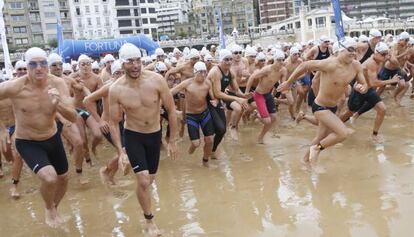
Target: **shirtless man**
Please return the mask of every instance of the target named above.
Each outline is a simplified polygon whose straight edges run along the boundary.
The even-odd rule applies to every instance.
[[[99,76],[100,78],[104,83],[112,78],[111,66],[115,59],[111,54],[107,54],[102,60],[105,66],[101,72]]]
[[[214,62],[214,61],[213,57],[209,54],[206,54],[204,58],[204,63],[206,64],[207,70],[207,74],[216,64]]]
[[[23,76],[27,74],[27,65],[25,61],[21,60],[20,60],[16,62],[15,66],[16,74],[16,78]]]
[[[262,130],[258,138],[258,144],[264,144],[264,137],[266,134],[272,127],[276,120],[276,107],[274,99],[272,93],[273,88],[277,82],[282,82],[286,80],[287,73],[287,69],[283,65],[283,61],[285,58],[284,52],[280,50],[276,50],[273,56],[274,60],[274,64],[266,66],[262,69],[253,74],[248,81],[246,91],[250,91],[250,88],[253,81],[258,80],[258,84],[254,93],[254,97],[261,120],[264,125]],[[247,97],[248,93],[245,93]]]
[[[235,96],[232,96],[225,93],[226,88],[230,87],[234,91],[238,91],[240,96],[244,96],[240,90],[233,74],[230,70],[232,63],[233,59],[233,55],[230,51],[226,49],[222,49],[219,53],[219,64],[211,69],[208,75],[207,74],[207,79],[211,81],[213,86],[213,92],[216,99],[222,100],[233,103],[237,103],[246,110],[247,106],[247,99]],[[220,101],[217,106],[209,105],[210,112],[215,115],[212,115],[214,124],[215,132],[213,147],[212,159],[217,159],[215,153],[226,131],[226,119],[224,110],[223,106]]]
[[[385,61],[389,59],[389,49],[386,43],[379,42],[376,46],[373,54],[362,64],[363,70],[364,75],[367,82],[368,88],[367,92],[363,95],[354,89],[352,91],[348,101],[348,107],[349,111],[353,112],[353,120],[357,119],[361,114],[366,112],[373,108],[376,110],[376,116],[372,136],[374,142],[381,143],[383,139],[377,135],[384,119],[386,111],[386,107],[384,103],[378,95],[375,89],[386,85],[395,83],[399,81],[399,77],[396,75],[391,79],[386,81],[382,81],[378,79],[378,74],[382,67]],[[341,121],[346,121],[347,118],[343,116]]]
[[[395,101],[397,105],[401,105],[401,100],[404,95],[409,88],[409,83],[407,82],[411,79],[407,75],[408,73],[403,68],[407,60],[410,55],[414,54],[414,48],[408,48],[408,42],[410,38],[408,32],[402,32],[399,36],[398,42],[392,47],[391,54],[391,58],[385,62],[384,66],[379,75],[379,80],[388,80],[392,78],[396,75],[400,76],[400,80],[398,83],[397,87],[394,92],[393,96]],[[380,95],[384,89],[384,86],[378,89]]]
[[[96,148],[102,140],[103,136],[97,122],[90,114],[85,108],[83,101],[84,97],[100,88],[103,83],[101,79],[96,75],[92,73],[91,68],[91,60],[88,56],[84,55],[80,55],[78,59],[79,65],[79,72],[76,72],[70,75],[77,82],[85,86],[80,88],[74,88],[74,101],[75,107],[78,113],[82,119],[78,119],[77,124],[83,140],[87,141],[86,130],[86,126],[91,130],[92,138],[92,151],[95,156],[96,154]],[[88,142],[85,142],[85,161],[91,165],[91,160],[89,155],[89,151]],[[77,168],[77,173],[82,175],[82,169]],[[85,90],[86,87],[89,90]]]
[[[305,157],[305,161],[315,164],[319,154],[322,150],[345,140],[349,133],[349,130],[339,118],[335,115],[337,103],[347,89],[350,82],[355,78],[359,84],[354,87],[364,94],[368,88],[364,78],[361,64],[355,60],[356,56],[356,41],[346,36],[340,44],[339,52],[337,57],[333,57],[323,60],[313,60],[302,63],[292,74],[287,81],[282,83],[278,88],[278,91],[283,91],[289,89],[292,84],[305,72],[317,71],[321,72],[319,92],[312,106],[312,110],[316,118],[319,122],[317,135],[312,142],[311,146]]]
[[[300,57],[301,55],[299,49],[295,47],[291,47],[289,51],[290,56],[285,60],[285,67],[287,70],[287,77],[289,77],[293,72],[303,61]],[[285,95],[288,103],[288,107],[291,118],[294,120],[296,119],[296,112],[294,107],[295,101],[294,97],[293,99],[292,91],[288,91]]]
[[[125,43],[119,50],[119,56],[125,75],[118,79],[109,89],[109,109],[111,133],[114,142],[120,159],[125,159],[126,153],[136,175],[137,183],[137,189],[136,193],[146,221],[146,228],[151,236],[161,234],[153,220],[153,214],[151,210],[151,202],[150,187],[155,178],[158,167],[160,152],[161,137],[160,124],[160,108],[162,104],[169,114],[170,136],[168,147],[168,155],[175,159],[177,150],[176,145],[176,116],[174,102],[165,79],[161,76],[153,72],[145,70],[141,70],[141,52],[137,47],[129,43]],[[125,114],[125,152],[122,147],[120,139],[119,124],[122,118],[122,110]]]
[[[90,113],[95,119],[98,123],[102,133],[109,142],[114,146],[114,142],[111,135],[110,130],[109,124],[110,120],[109,113],[109,103],[108,99],[109,89],[112,84],[119,78],[124,75],[120,61],[114,61],[111,65],[111,72],[113,72],[111,79],[106,82],[103,86],[94,92],[84,98],[83,102],[85,106]],[[118,156],[116,156],[107,163],[106,167],[100,168],[100,173],[102,180],[104,184],[115,185],[114,177],[118,168]],[[103,99],[103,111],[102,116],[99,116],[96,106],[97,101]],[[121,141],[123,140],[123,124],[121,119],[120,127]],[[123,148],[125,143],[121,142]]]
[[[33,171],[41,181],[40,192],[45,203],[46,211],[46,224],[52,227],[56,227],[64,222],[57,212],[57,208],[66,191],[68,164],[63,144],[57,130],[55,121],[57,112],[67,119],[72,122],[76,122],[76,113],[69,100],[69,93],[65,83],[59,78],[52,75],[48,75],[48,66],[46,52],[39,48],[30,48],[25,54],[25,58],[28,64],[28,75],[6,82],[0,84],[0,99],[10,98],[14,109],[16,122],[16,146],[17,150],[27,164]]]
[[[197,62],[194,66],[194,71],[195,77],[184,81],[172,89],[170,90],[173,96],[179,92],[185,90],[186,100],[186,116],[188,132],[191,141],[191,145],[189,149],[189,154],[192,154],[200,145],[200,138],[199,129],[202,129],[204,137],[204,151],[202,160],[204,165],[207,166],[210,157],[212,152],[214,133],[214,125],[208,107],[206,96],[210,95],[210,98],[214,98],[211,81],[205,80],[207,73],[207,66],[202,62]]]
[[[86,142],[81,136],[78,126],[76,124],[69,121],[64,118],[58,113],[57,116],[58,126],[58,130],[61,130],[63,137],[67,139],[72,147],[73,151],[72,155],[73,155],[75,161],[75,165],[76,169],[82,169],[82,165],[84,157],[84,147]],[[48,58],[48,62],[49,70],[50,74],[63,79],[69,89],[77,88],[82,90],[84,86],[77,82],[72,78],[63,75],[62,63],[62,59],[57,53],[51,53]],[[79,182],[82,184],[85,182],[81,174],[78,173]],[[79,120],[81,119],[78,114],[77,119]],[[71,101],[73,105],[73,100],[71,100]]]
[[[100,67],[98,62],[94,61],[91,65],[92,71],[95,75],[99,75],[100,73]]]
[[[237,83],[240,90],[236,91],[229,89],[228,94],[232,96],[238,96],[243,95],[246,88],[247,81],[250,76],[248,63],[247,59],[242,57],[242,48],[238,45],[234,45],[231,50],[233,57],[233,61],[230,69],[234,78]],[[229,118],[230,131],[230,135],[233,140],[238,141],[238,124],[242,115],[242,108],[239,103],[235,103],[231,101],[226,101],[227,115],[226,117]]]

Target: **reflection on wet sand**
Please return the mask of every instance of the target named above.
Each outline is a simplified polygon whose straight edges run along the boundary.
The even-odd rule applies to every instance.
[[[372,127],[374,114],[370,113],[360,118],[354,126],[356,132],[343,144],[323,152],[319,160],[326,173],[315,174],[300,163],[307,145],[315,132],[315,128],[305,123],[293,127],[287,116],[287,112],[282,108],[282,118],[276,130],[277,136],[268,136],[266,145],[255,145],[255,139],[261,125],[257,123],[240,128],[240,141],[236,143],[227,138],[221,149],[219,160],[212,160],[209,169],[201,165],[201,149],[191,156],[185,153],[189,145],[187,137],[180,143],[181,157],[179,161],[170,161],[162,151],[162,159],[156,183],[152,187],[153,204],[157,223],[165,236],[253,237],[282,236],[361,236],[400,237],[411,236],[414,190],[414,145],[412,141],[414,110],[411,105],[412,101],[405,99],[403,108],[390,105],[382,132],[387,140],[383,145],[373,145],[368,134]],[[144,221],[135,196],[135,178],[131,174],[125,177],[117,176],[118,185],[111,187],[102,186],[98,170],[114,153],[108,145],[102,145],[95,166],[85,172],[91,177],[91,184],[80,188],[74,180],[70,181],[68,193],[62,202],[61,211],[66,222],[62,228],[51,229],[44,225],[43,204],[37,189],[37,180],[26,168],[21,183],[22,198],[18,201],[10,199],[7,192],[9,183],[8,176],[0,181],[0,209],[3,214],[0,224],[2,236],[146,236],[142,230]],[[6,176],[10,173],[11,166],[5,164]]]

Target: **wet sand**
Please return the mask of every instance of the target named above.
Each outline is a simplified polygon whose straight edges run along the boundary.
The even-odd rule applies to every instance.
[[[170,161],[163,150],[157,181],[153,188],[153,203],[155,219],[165,236],[188,236],[233,237],[323,236],[404,237],[412,236],[414,209],[414,157],[413,126],[414,112],[413,101],[405,97],[403,101],[404,107],[396,107],[390,99],[386,99],[388,112],[381,131],[387,141],[382,145],[374,145],[370,139],[375,114],[371,111],[356,122],[354,134],[340,146],[321,152],[320,163],[327,171],[322,174],[315,174],[306,169],[300,161],[308,144],[316,132],[315,127],[304,122],[296,127],[289,120],[286,108],[282,107],[281,120],[276,130],[276,136],[266,137],[266,145],[256,145],[255,141],[261,127],[258,122],[241,128],[239,143],[233,143],[228,135],[220,149],[221,159],[210,162],[211,168],[202,167],[200,148],[191,157],[186,153],[189,143],[187,134],[179,144],[181,153],[178,161]],[[91,177],[91,183],[83,187],[77,184],[72,165],[69,189],[61,204],[60,211],[66,221],[62,228],[52,229],[45,225],[43,205],[39,192],[37,178],[25,167],[20,186],[22,196],[21,200],[12,200],[8,194],[11,165],[3,164],[6,177],[0,180],[0,224],[1,236],[147,236],[142,232],[144,220],[135,195],[135,180],[131,174],[125,177],[117,176],[119,183],[116,187],[108,188],[101,184],[98,171],[105,161],[112,157],[113,151],[108,145],[101,145],[98,157],[93,168],[85,168],[85,172]]]

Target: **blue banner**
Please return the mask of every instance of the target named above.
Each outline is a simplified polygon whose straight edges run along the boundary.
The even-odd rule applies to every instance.
[[[62,46],[62,56],[65,61],[70,61],[70,59],[76,59],[81,54],[85,54],[89,56],[98,56],[102,53],[118,53],[121,46],[125,43],[129,43],[133,44],[139,48],[145,49],[150,55],[154,53],[157,48],[159,48],[159,44],[155,42],[152,39],[142,34],[131,37],[113,39],[97,40],[64,40]]]
[[[59,15],[57,17],[57,25],[56,23],[57,31],[57,46],[58,44],[57,52],[60,56],[64,56],[62,55],[63,51],[63,29]]]
[[[218,25],[219,29],[218,27],[219,32],[220,46],[221,49],[225,49],[226,47],[225,42],[225,38],[223,29],[222,20],[221,10],[219,8],[218,10],[218,14],[219,20]]]
[[[336,30],[336,34],[338,41],[344,38],[345,34],[343,26],[343,24],[341,12],[340,1],[338,0],[331,0],[332,2],[333,9],[335,18]]]

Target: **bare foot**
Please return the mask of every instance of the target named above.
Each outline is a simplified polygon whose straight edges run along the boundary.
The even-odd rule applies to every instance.
[[[109,175],[107,167],[101,167],[99,171],[101,180],[103,184],[108,185],[115,185],[114,177]]]
[[[58,225],[60,225],[64,223],[64,221],[62,217],[61,217],[57,211],[56,209],[56,215],[55,220]]]
[[[45,220],[46,224],[52,228],[57,228],[59,224],[56,220],[56,210],[54,209],[51,210],[45,209]]]
[[[85,158],[85,161],[89,168],[93,167],[93,164],[91,158],[87,157],[89,158]]]
[[[302,121],[305,117],[305,113],[303,111],[299,111],[299,113],[297,115],[296,120],[295,118],[296,124],[299,124],[301,120]]]
[[[20,198],[20,194],[17,189],[17,186],[13,184],[12,183],[12,187],[10,189],[10,194],[12,198],[16,200]]]
[[[384,143],[384,137],[381,135],[372,135],[371,137],[374,143],[376,144],[380,144]]]
[[[155,223],[151,221],[152,222],[147,222],[146,225],[146,230],[147,230],[149,235],[152,236],[161,236],[161,232],[155,224]]]
[[[0,178],[3,178],[4,177],[4,173],[2,169],[0,167]]]
[[[188,153],[191,154],[193,154],[196,149],[197,148],[193,145],[190,145],[189,150],[188,148]]]
[[[257,141],[258,144],[264,144],[264,140],[263,137],[259,137]]]
[[[89,183],[89,179],[86,177],[81,173],[82,174],[78,174],[78,179],[80,184],[83,185],[87,184]]]
[[[207,158],[208,159],[203,158],[202,161],[203,166],[207,167],[208,169],[209,166],[209,162],[208,164],[209,159]]]
[[[316,164],[317,162],[320,151],[317,145],[312,145],[309,149],[309,160],[312,164]]]
[[[395,97],[394,96],[394,100],[397,105],[398,106],[402,107],[401,102],[401,98]]]
[[[410,96],[411,99],[414,99],[414,94],[413,92]]]
[[[232,140],[237,141],[238,141],[238,138],[237,129],[233,127],[231,128],[230,129],[230,135],[232,139]]]

